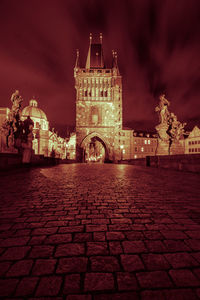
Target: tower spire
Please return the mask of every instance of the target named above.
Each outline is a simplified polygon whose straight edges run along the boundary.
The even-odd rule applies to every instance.
[[[79,68],[79,49],[77,49],[76,52],[76,57],[75,68]]]
[[[100,33],[100,42],[102,45],[102,41],[103,37],[102,33]]]
[[[90,38],[89,36],[90,42],[90,46],[92,43],[92,33],[90,33]]]
[[[103,56],[102,41],[102,33],[100,33],[100,42],[98,43],[94,43],[92,40],[92,35],[90,32],[90,41],[88,53],[86,63],[86,69],[88,70],[91,68],[97,69],[100,68],[104,68],[104,60]]]

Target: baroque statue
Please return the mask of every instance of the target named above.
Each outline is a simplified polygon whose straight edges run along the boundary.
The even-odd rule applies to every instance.
[[[158,135],[158,145],[157,154],[164,155],[172,154],[171,153],[171,151],[175,143],[177,148],[178,146],[180,151],[180,140],[183,139],[185,123],[181,123],[181,122],[177,120],[177,116],[173,113],[169,111],[170,101],[166,99],[164,94],[162,94],[159,98],[159,103],[157,107],[156,105],[155,111],[158,112],[159,116],[159,122],[160,122],[156,127],[156,128]]]
[[[23,157],[23,162],[30,162],[30,157],[32,150],[33,131],[34,123],[30,117],[28,116],[26,120],[22,121],[21,118],[21,107],[23,99],[20,95],[18,90],[17,90],[12,94],[11,98],[12,106],[8,115],[8,118],[3,122],[1,130],[6,138],[6,146],[9,151],[13,152],[13,149],[17,149],[18,153],[22,153]]]
[[[156,112],[159,112],[159,117],[160,123],[167,123],[170,113],[169,112],[168,107],[170,104],[170,102],[166,99],[164,94],[163,94],[159,97],[160,101],[159,104],[155,109]]]

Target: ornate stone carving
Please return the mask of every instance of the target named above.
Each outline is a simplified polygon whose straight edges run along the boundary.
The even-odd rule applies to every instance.
[[[177,120],[177,116],[174,113],[170,112],[168,108],[169,108],[170,102],[166,99],[164,94],[162,94],[159,98],[160,101],[158,106],[154,109],[157,113],[158,111],[160,124],[157,125],[156,128],[158,135],[158,140],[157,155],[179,154],[183,152],[182,147],[182,143],[180,143],[180,140],[183,139],[185,123],[181,123],[181,122]]]
[[[23,157],[26,152],[26,159],[23,158],[23,162],[28,162],[28,156],[30,157],[30,155],[32,148],[33,132],[32,134],[34,123],[30,117],[28,116],[26,120],[22,121],[21,120],[21,105],[23,100],[21,96],[20,95],[18,90],[17,90],[12,94],[11,98],[12,106],[8,116],[8,120],[7,118],[2,125],[2,126],[1,130],[6,139],[6,146],[9,151],[10,152],[14,152],[14,149],[18,149],[18,153],[23,153]],[[29,151],[30,152],[27,157],[27,151]]]

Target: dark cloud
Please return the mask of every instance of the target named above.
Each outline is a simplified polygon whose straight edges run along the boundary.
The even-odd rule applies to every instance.
[[[118,52],[118,60],[121,73],[123,77],[123,107],[124,123],[137,124],[144,128],[149,127],[153,128],[157,121],[154,111],[158,95],[164,91],[171,102],[171,109],[177,114],[179,119],[188,121],[195,120],[200,120],[199,106],[200,90],[200,62],[199,58],[200,48],[200,0],[162,0],[123,0],[75,0],[62,1],[46,0],[26,0],[0,0],[0,85],[1,95],[0,106],[10,106],[9,98],[14,89],[19,89],[24,99],[24,105],[28,104],[29,99],[33,96],[38,97],[40,107],[45,111],[51,124],[56,125],[75,124],[75,94],[73,72],[77,47],[80,49],[81,62],[84,67],[87,53],[89,33],[98,34],[103,33],[104,54],[107,66],[111,66],[111,51],[115,48]]]

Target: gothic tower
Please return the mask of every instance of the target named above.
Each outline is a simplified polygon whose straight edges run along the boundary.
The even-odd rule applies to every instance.
[[[117,61],[117,54],[114,50],[112,53],[112,64],[111,68],[106,68],[104,60],[102,42],[102,34],[100,34],[99,41],[98,43],[93,42],[92,35],[91,33],[88,53],[85,68],[81,68],[79,61],[79,52],[77,49],[77,56],[74,71],[76,94],[76,125],[77,161],[94,161],[92,162],[114,161],[120,158],[120,153],[119,136],[122,129],[122,78],[119,72]]]

